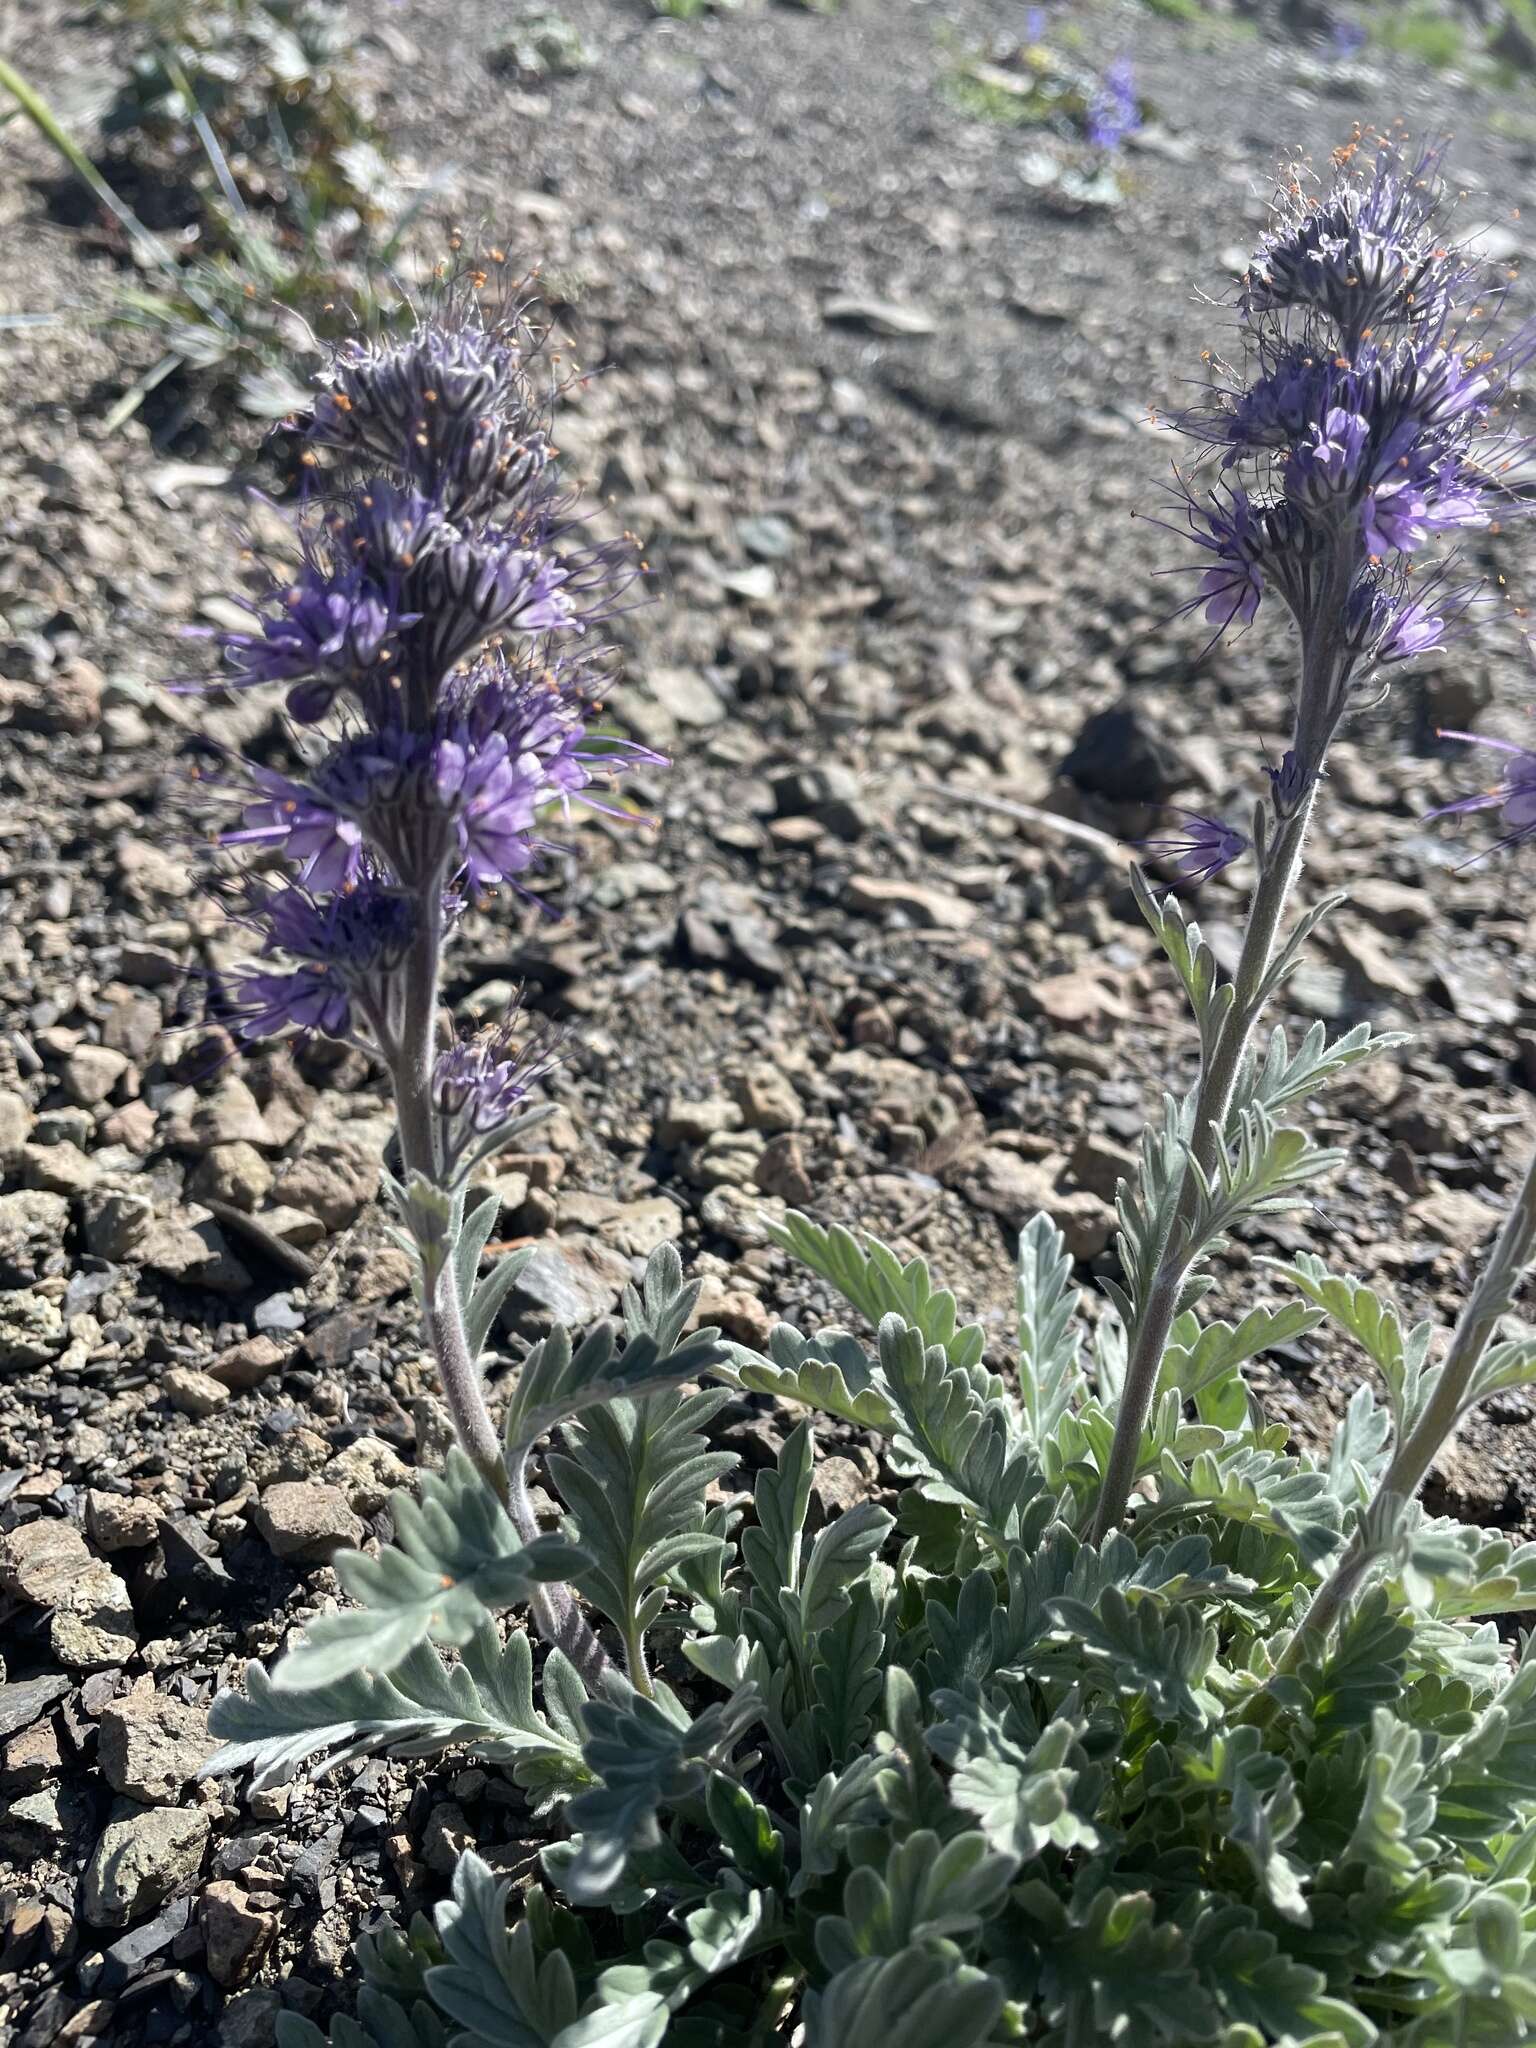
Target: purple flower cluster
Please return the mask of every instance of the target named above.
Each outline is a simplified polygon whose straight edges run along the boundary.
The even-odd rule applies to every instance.
[[[1432,153],[1412,161],[1385,144],[1368,163],[1359,147],[1340,153],[1332,186],[1318,196],[1293,183],[1243,285],[1239,308],[1246,357],[1241,375],[1220,370],[1206,401],[1177,420],[1220,464],[1214,485],[1183,485],[1190,532],[1203,553],[1194,607],[1218,630],[1252,621],[1271,592],[1287,607],[1301,635],[1303,672],[1294,741],[1295,777],[1303,794],[1318,773],[1328,741],[1369,675],[1440,646],[1473,595],[1439,569],[1418,574],[1422,552],[1444,536],[1493,525],[1516,505],[1503,479],[1521,446],[1502,418],[1514,373],[1536,346],[1527,332],[1492,346],[1487,333],[1490,304],[1476,299],[1476,266],[1445,243],[1438,232],[1439,169]]]
[[[531,1091],[559,1062],[558,1042],[540,1025],[525,1030],[519,1004],[499,1026],[472,1039],[462,1040],[437,1056],[431,1079],[431,1098],[437,1125],[437,1152],[450,1176],[466,1173],[486,1148],[502,1148]]]
[[[359,1039],[392,1057],[388,979],[425,904],[451,911],[466,898],[520,879],[547,848],[539,823],[546,810],[592,794],[645,750],[594,734],[606,659],[595,637],[633,572],[628,550],[580,546],[556,489],[536,339],[522,316],[486,317],[473,289],[454,290],[443,313],[406,339],[344,344],[313,407],[306,460],[316,484],[297,519],[298,563],[252,610],[251,629],[218,633],[229,682],[283,685],[307,764],[291,776],[242,762],[221,771],[242,812],[222,841],[286,864],[288,880],[250,892],[247,917],[262,937],[260,954],[229,994],[242,1033],[253,1038],[291,1029]]]
[[[1130,60],[1122,57],[1109,64],[1090,100],[1086,113],[1087,139],[1096,148],[1107,153],[1118,151],[1127,136],[1141,128],[1141,116],[1135,89],[1134,70]]]

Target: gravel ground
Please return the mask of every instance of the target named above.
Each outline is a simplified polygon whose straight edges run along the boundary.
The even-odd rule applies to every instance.
[[[1058,1215],[1087,1277],[1113,1268],[1109,1196],[1157,1091],[1188,1077],[1193,1037],[1131,906],[1120,842],[1150,831],[1167,801],[1240,811],[1284,741],[1286,646],[1263,631],[1211,655],[1158,574],[1182,558],[1158,519],[1174,447],[1147,410],[1176,401],[1228,330],[1218,299],[1259,227],[1281,149],[1329,150],[1357,118],[1452,130],[1463,226],[1513,258],[1536,174],[1536,127],[1523,98],[1316,53],[1267,25],[1169,23],[1127,4],[1078,7],[1097,48],[1130,50],[1155,119],[1126,156],[1122,205],[1066,217],[1030,181],[1031,137],[962,114],[943,89],[954,51],[995,34],[1000,12],[977,1],[857,0],[831,18],[775,6],[686,25],[652,21],[639,0],[569,0],[593,67],[533,92],[487,67],[507,18],[490,0],[407,0],[366,40],[402,150],[428,165],[450,137],[464,207],[543,273],[579,361],[606,367],[561,423],[568,464],[648,546],[654,602],[626,622],[633,660],[615,712],[676,765],[634,783],[658,829],[579,821],[544,884],[552,915],[476,915],[453,961],[454,1002],[493,1017],[518,981],[572,1036],[539,1152],[499,1162],[502,1238],[541,1244],[515,1299],[502,1370],[551,1318],[602,1315],[647,1249],[674,1237],[729,1334],[760,1342],[773,1318],[829,1306],[764,1240],[760,1213],[785,1204],[871,1227],[934,1268],[1007,1346],[1013,1236],[1038,1205]],[[197,877],[193,729],[284,755],[271,704],[166,697],[157,682],[190,666],[177,634],[237,586],[245,488],[271,479],[250,436],[166,410],[108,435],[104,416],[136,368],[98,324],[115,275],[108,242],[61,202],[47,151],[12,126],[0,196],[0,311],[66,310],[62,324],[6,335],[0,527],[0,1604],[8,1671],[0,1696],[0,2042],[266,2043],[281,2005],[324,2016],[368,1914],[430,1902],[464,1840],[512,1860],[528,1827],[519,1799],[478,1769],[363,1765],[244,1804],[231,1784],[197,1784],[208,1700],[334,1592],[333,1549],[381,1531],[385,1493],[442,1448],[445,1424],[374,1195],[388,1111],[368,1065],[318,1048],[233,1061],[199,991],[237,942]],[[1414,1041],[1327,1104],[1348,1162],[1309,1215],[1244,1237],[1227,1271],[1306,1244],[1445,1320],[1528,1147],[1536,1032],[1519,864],[1467,864],[1472,841],[1422,816],[1477,775],[1433,740],[1437,724],[1521,731],[1530,652],[1512,615],[1363,717],[1339,749],[1309,881],[1352,897],[1293,993],[1296,1024],[1400,1023]],[[1435,1505],[1536,1534],[1532,1412],[1523,1395],[1494,1407],[1441,1462]],[[1271,1406],[1315,1442],[1352,1387],[1355,1365],[1323,1332],[1259,1367]],[[877,1442],[828,1431],[820,1477],[825,1509],[888,1483]],[[756,1397],[728,1412],[721,1440],[751,1469],[776,1451],[784,1418]],[[109,46],[73,18],[49,25],[77,80],[107,69]],[[1242,874],[1204,891],[1199,910],[1218,948],[1234,941]],[[1474,556],[1528,592],[1536,562],[1518,529]]]

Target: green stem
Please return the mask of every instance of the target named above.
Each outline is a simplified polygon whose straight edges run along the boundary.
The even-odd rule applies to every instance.
[[[1116,1417],[1116,1430],[1091,1530],[1091,1541],[1100,1542],[1123,1519],[1138,1472],[1141,1444],[1171,1330],[1189,1272],[1200,1247],[1191,1242],[1191,1227],[1199,1199],[1200,1177],[1190,1168],[1192,1159],[1207,1177],[1215,1172],[1243,1061],[1265,1001],[1267,980],[1276,955],[1285,908],[1301,868],[1304,843],[1316,786],[1314,782],[1294,814],[1280,823],[1256,885],[1233,985],[1233,999],[1203,1062],[1195,1090],[1189,1146],[1174,1214],[1134,1337]]]
[[[775,2038],[780,2022],[803,1981],[804,1972],[797,1967],[789,1966],[780,1971],[770,1983],[761,2008],[743,2048],[766,2048]]]
[[[1536,1158],[1534,1154],[1496,1242],[1463,1309],[1431,1395],[1413,1428],[1397,1447],[1369,1506],[1357,1522],[1354,1535],[1318,1592],[1277,1663],[1275,1677],[1290,1676],[1321,1647],[1378,1556],[1366,1532],[1377,1525],[1371,1510],[1388,1495],[1407,1501],[1417,1494],[1433,1463],[1467,1411],[1469,1390],[1497,1329],[1536,1250]]]
[[[526,1490],[522,1459],[511,1473],[487,1401],[478,1362],[470,1352],[452,1256],[444,1261],[423,1302],[424,1331],[437,1362],[444,1399],[461,1446],[507,1510],[521,1540],[531,1544],[541,1533]],[[432,1100],[442,932],[437,918],[428,916],[402,965],[403,1004],[392,1069],[405,1182],[417,1175],[438,1187],[442,1180]],[[603,1687],[614,1673],[612,1665],[567,1585],[547,1584],[536,1587],[529,1605],[538,1633],[567,1656],[590,1691]],[[435,879],[423,899],[435,904],[441,889]]]

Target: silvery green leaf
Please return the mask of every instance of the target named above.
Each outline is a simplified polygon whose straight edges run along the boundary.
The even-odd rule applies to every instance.
[[[1162,1362],[1158,1389],[1176,1388],[1183,1399],[1190,1401],[1273,1346],[1294,1341],[1324,1320],[1322,1310],[1291,1303],[1274,1310],[1256,1306],[1236,1325],[1221,1320],[1201,1327],[1192,1316],[1179,1319]]]
[[[722,1539],[706,1530],[704,1498],[709,1483],[735,1465],[733,1454],[710,1452],[700,1432],[729,1396],[719,1390],[684,1396],[668,1390],[641,1402],[614,1399],[562,1433],[563,1450],[549,1454],[545,1464],[568,1510],[583,1562],[570,1574],[585,1597],[614,1623],[630,1651],[639,1656],[646,1632],[665,1602],[667,1577],[689,1561],[720,1549]],[[633,1338],[624,1356],[655,1341],[645,1336]]]
[[[806,1998],[806,2048],[847,2048],[854,2043],[878,2044],[883,2048],[978,2048],[993,2039],[993,2029],[1007,2001],[1004,1987],[993,1977],[948,1955],[925,1949],[910,1949],[894,1956],[872,1956],[856,1961],[832,1977],[823,1990]]]
[[[1286,1850],[1302,1824],[1303,1812],[1290,1769],[1282,1758],[1268,1753],[1257,1727],[1240,1725],[1213,1734],[1203,1751],[1184,1755],[1185,1781],[1211,1797],[1214,1827],[1245,1856],[1269,1905],[1283,1918],[1301,1927],[1313,1924],[1306,1893],[1307,1866]]]
[[[1335,1148],[1319,1148],[1301,1130],[1276,1126],[1267,1111],[1255,1104],[1238,1117],[1235,1136],[1223,1146],[1214,1176],[1202,1175],[1198,1161],[1190,1158],[1190,1168],[1200,1184],[1200,1198],[1191,1225],[1191,1241],[1198,1246],[1208,1246],[1245,1216],[1275,1212],[1294,1206],[1304,1191],[1342,1162],[1344,1154]]]
[[[1385,1707],[1377,1707],[1372,1718],[1363,1795],[1356,1823],[1342,1855],[1345,1862],[1357,1861],[1399,1880],[1428,1865],[1435,1853],[1430,1833],[1435,1822],[1436,1796],[1429,1764],[1430,1740]]]
[[[396,1539],[373,1558],[361,1552],[342,1552],[334,1559],[335,1574],[360,1608],[323,1616],[310,1624],[304,1641],[277,1667],[273,1682],[282,1689],[301,1690],[327,1684],[363,1669],[388,1673],[416,1646],[428,1640],[453,1645],[465,1643],[491,1612],[525,1602],[535,1585],[568,1576],[582,1561],[581,1554],[561,1539],[544,1536],[525,1546],[501,1503],[459,1448],[449,1450],[442,1475],[422,1474],[419,1502],[404,1488],[390,1496]]]
[[[478,1361],[487,1346],[497,1318],[511,1290],[533,1256],[535,1247],[529,1246],[502,1255],[493,1264],[488,1273],[472,1285],[464,1305],[463,1314],[467,1347],[472,1359]]]
[[[525,1633],[513,1630],[503,1650],[493,1626],[484,1622],[451,1668],[425,1643],[412,1650],[387,1677],[359,1671],[305,1691],[277,1688],[259,1665],[247,1667],[245,1694],[221,1693],[210,1711],[209,1728],[225,1742],[204,1768],[209,1776],[254,1766],[253,1790],[284,1783],[313,1758],[312,1775],[373,1751],[404,1755],[431,1755],[458,1744],[492,1760],[509,1763],[527,1787],[572,1790],[589,1781],[577,1740],[538,1713],[533,1706],[531,1646]],[[546,1695],[552,1690],[564,1659],[554,1650],[544,1668]]]
[[[703,1329],[684,1339],[671,1331],[672,1317],[665,1306],[660,1312],[662,1327],[660,1336],[637,1314],[628,1323],[628,1340],[620,1352],[614,1324],[600,1321],[573,1350],[571,1337],[560,1325],[530,1351],[518,1374],[503,1426],[508,1462],[513,1466],[542,1434],[583,1411],[623,1397],[640,1398],[703,1376],[725,1361],[726,1351],[714,1328]],[[653,1255],[648,1272],[659,1271],[660,1252]]]
[[[1310,906],[1301,913],[1277,949],[1255,999],[1255,1010],[1261,1010],[1275,992],[1299,965],[1311,938],[1329,916],[1349,900],[1344,892],[1334,892]]]
[[[1364,1504],[1388,1464],[1392,1421],[1388,1412],[1378,1406],[1371,1388],[1363,1382],[1354,1392],[1330,1444],[1327,1472],[1329,1489],[1345,1508]]]
[[[1396,1032],[1375,1033],[1367,1022],[1358,1024],[1329,1044],[1321,1019],[1309,1027],[1293,1055],[1282,1026],[1271,1031],[1262,1063],[1251,1069],[1239,1084],[1234,1103],[1235,1113],[1255,1102],[1273,1116],[1303,1100],[1362,1062],[1411,1043],[1410,1035]]]
[[[599,1903],[620,1884],[630,1852],[659,1840],[659,1809],[701,1791],[711,1770],[724,1763],[761,1711],[756,1689],[748,1684],[727,1700],[709,1705],[694,1721],[665,1687],[652,1700],[635,1693],[623,1700],[593,1700],[587,1705],[584,1759],[597,1782],[567,1807],[568,1824],[580,1834],[580,1845],[567,1873],[568,1891],[578,1903]]]
[[[779,1323],[770,1335],[768,1358],[735,1344],[725,1346],[738,1383],[745,1389],[821,1409],[854,1425],[889,1433],[896,1427],[894,1412],[876,1382],[872,1365],[862,1347],[848,1333],[830,1329],[809,1340],[787,1324]]]
[[[790,1889],[794,1896],[814,1881],[835,1871],[850,1831],[878,1814],[882,1806],[881,1780],[887,1767],[880,1756],[866,1752],[839,1773],[827,1772],[801,1804],[799,1869]]]
[[[1394,1612],[1385,1586],[1370,1586],[1348,1611],[1322,1653],[1302,1666],[1297,1681],[1301,1694],[1293,1704],[1311,1720],[1318,1748],[1328,1747],[1337,1736],[1368,1725],[1376,1708],[1391,1704],[1401,1693],[1407,1657],[1415,1631],[1401,1613]]]
[[[839,1768],[859,1752],[870,1737],[882,1687],[882,1667],[888,1651],[883,1608],[868,1580],[861,1580],[851,1588],[843,1614],[816,1635],[811,1651],[811,1699],[805,1718],[817,1760],[812,1770],[796,1771],[797,1780],[805,1784],[824,1764]]]
[[[741,1541],[742,1560],[759,1593],[772,1606],[781,1590],[793,1593],[799,1585],[802,1536],[810,1501],[814,1469],[814,1441],[809,1421],[802,1421],[786,1439],[773,1466],[762,1469],[753,1488],[756,1526],[743,1530]]]
[[[1536,1383],[1536,1337],[1516,1337],[1493,1345],[1483,1354],[1470,1378],[1462,1404],[1462,1414],[1496,1393],[1519,1389]]]
[[[1185,1464],[1172,1450],[1163,1452],[1160,1469],[1160,1508],[1181,1503],[1229,1520],[1254,1524],[1290,1540],[1310,1566],[1336,1550],[1342,1535],[1342,1508],[1324,1473],[1306,1468],[1298,1459],[1239,1439],[1198,1453]]]
[[[1108,1289],[1126,1328],[1134,1332],[1153,1288],[1158,1267],[1172,1231],[1181,1196],[1189,1150],[1192,1115],[1190,1104],[1164,1095],[1159,1117],[1149,1122],[1143,1132],[1138,1169],[1133,1181],[1118,1186],[1115,1205],[1120,1226],[1116,1242],[1125,1281]]]
[[[1029,1432],[1038,1446],[1050,1439],[1063,1413],[1077,1404],[1086,1390],[1081,1367],[1081,1342],[1075,1319],[1079,1292],[1073,1281],[1073,1263],[1065,1248],[1064,1236],[1047,1214],[1037,1214],[1020,1235],[1018,1254],[1017,1306],[1019,1347],[1018,1366],[1021,1395]]]
[[[844,1883],[841,1914],[823,1914],[815,1924],[816,1953],[830,1974],[849,1968],[863,1956],[895,1956],[913,1947],[974,1934],[1001,1902],[1019,1859],[993,1849],[980,1831],[952,1834],[947,1841],[923,1828],[903,1838],[889,1841],[882,1868],[868,1862],[851,1869]]]
[[[1154,1714],[1202,1725],[1211,1720],[1215,1703],[1203,1687],[1216,1653],[1216,1633],[1191,1606],[1146,1602],[1134,1604],[1116,1586],[1102,1591],[1093,1605],[1074,1598],[1057,1598],[1049,1603],[1055,1625],[1070,1632],[1107,1688],[1123,1697],[1143,1692]]]
[[[966,1367],[978,1365],[984,1348],[984,1336],[977,1325],[958,1326],[954,1295],[933,1289],[926,1261],[916,1257],[903,1265],[892,1250],[874,1237],[867,1237],[864,1249],[841,1225],[825,1228],[793,1210],[781,1221],[766,1226],[775,1242],[834,1286],[873,1325],[878,1326],[887,1315],[896,1314],[920,1332],[926,1344],[941,1346],[952,1361]]]
[[[1275,1267],[1361,1345],[1385,1379],[1399,1440],[1410,1432],[1434,1381],[1424,1369],[1433,1328],[1427,1320],[1406,1331],[1395,1309],[1368,1287],[1349,1276],[1332,1276],[1321,1259],[1304,1252],[1288,1263]]]
[[[1085,1760],[1079,1744],[1087,1723],[1062,1713],[1040,1731],[1025,1726],[1018,1715],[986,1698],[944,1690],[935,1697],[935,1710],[947,1717],[929,1730],[928,1743],[954,1772],[949,1789],[955,1804],[976,1821],[990,1846],[1017,1864],[1032,1860],[1048,1845],[1064,1850],[1096,1850],[1100,1837],[1090,1815],[1076,1810],[1073,1797]]]
[[[1238,2048],[1255,2048],[1259,2041],[1285,2042],[1295,2048],[1374,2048],[1382,2037],[1353,2003],[1327,1996],[1327,1980],[1321,1971],[1292,1958],[1247,1905],[1224,1901],[1208,1903],[1194,1920],[1189,1937],[1191,1955],[1199,1973],[1199,1986],[1193,1995],[1203,2000],[1213,1992],[1236,2025],[1220,2038]]]
[[[1223,976],[1213,952],[1178,897],[1171,892],[1157,893],[1141,867],[1133,867],[1129,878],[1135,903],[1176,971],[1194,1012],[1203,1045],[1210,1048],[1232,1003],[1234,992],[1231,982]]]
[[[640,1288],[625,1286],[622,1305],[625,1328],[631,1339],[647,1336],[653,1339],[659,1354],[674,1350],[695,1307],[701,1286],[700,1281],[684,1282],[679,1254],[672,1245],[661,1245],[649,1257]]]
[[[749,1882],[772,1890],[781,1887],[785,1876],[784,1839],[770,1815],[745,1787],[718,1773],[709,1780],[706,1792],[706,1807],[710,1822],[736,1871]]]
[[[515,1925],[508,1928],[511,1880],[499,1880],[472,1850],[461,1856],[454,1870],[452,1897],[437,1908],[436,1926],[448,1960],[427,1970],[427,1986],[433,2001],[465,2031],[455,2036],[456,2048],[655,2048],[665,2034],[668,2018],[665,2002],[651,1993],[620,2005],[598,2005],[583,2015],[570,1958],[558,1945],[539,1952],[530,1900],[523,1903]]]
[[[975,1513],[997,1543],[1005,1543],[1015,1537],[1030,1506],[1045,1494],[1042,1470],[1008,1403],[989,1392],[993,1377],[955,1363],[939,1344],[925,1345],[921,1331],[892,1314],[883,1319],[878,1337],[882,1379],[899,1422],[894,1449],[931,1476],[927,1490],[934,1499],[954,1501]]]
[[[1481,1529],[1445,1518],[1422,1517],[1409,1535],[1410,1559],[1420,1583],[1415,1604],[1444,1620],[1536,1611],[1536,1542],[1520,1542],[1496,1530]]]
[[[1526,1637],[1517,1668],[1492,1703],[1483,1709],[1473,1727],[1448,1746],[1436,1762],[1436,1832],[1450,1838],[1476,1863],[1486,1867],[1492,1860],[1494,1842],[1513,1831],[1530,1831],[1536,1811],[1536,1637]]]
[[[806,1638],[833,1626],[848,1610],[848,1588],[863,1575],[895,1525],[893,1516],[873,1501],[863,1501],[846,1510],[818,1533],[808,1554],[795,1598],[800,1626]]]
[[[472,1188],[459,1197],[460,1213],[453,1252],[453,1264],[460,1302],[467,1307],[473,1295],[479,1263],[500,1211],[500,1199],[488,1188]]]

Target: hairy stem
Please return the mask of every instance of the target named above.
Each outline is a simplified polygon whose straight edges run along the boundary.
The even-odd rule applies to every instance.
[[[1279,944],[1285,908],[1301,868],[1303,847],[1313,800],[1314,783],[1291,817],[1281,821],[1256,884],[1233,986],[1233,1000],[1202,1065],[1195,1091],[1189,1147],[1174,1215],[1133,1341],[1116,1418],[1116,1430],[1091,1530],[1092,1541],[1099,1542],[1122,1520],[1135,1482],[1141,1442],[1178,1305],[1198,1246],[1191,1243],[1190,1230],[1199,1196],[1199,1179],[1188,1163],[1195,1160],[1207,1176],[1215,1170],[1244,1059],[1265,1000],[1265,984]]]
[[[1413,1428],[1399,1444],[1379,1484],[1372,1505],[1390,1495],[1406,1501],[1417,1494],[1434,1460],[1463,1418],[1470,1386],[1523,1275],[1536,1253],[1536,1157],[1535,1153],[1499,1235],[1457,1323],[1434,1390]],[[1276,1676],[1289,1675],[1318,1650],[1377,1558],[1367,1532],[1377,1525],[1369,1507],[1357,1523],[1353,1537],[1312,1602],[1277,1665]]]
[[[521,1460],[515,1473],[508,1470],[498,1432],[489,1411],[477,1359],[470,1352],[452,1257],[444,1260],[423,1301],[425,1335],[436,1360],[445,1402],[461,1447],[506,1508],[522,1542],[531,1544],[541,1533],[527,1493]],[[392,1072],[405,1181],[418,1174],[435,1186],[442,1184],[432,1098],[442,934],[435,918],[428,917],[403,965],[403,1016]],[[590,1691],[606,1683],[613,1674],[612,1665],[567,1585],[549,1584],[537,1587],[529,1603],[538,1633],[567,1656]]]

